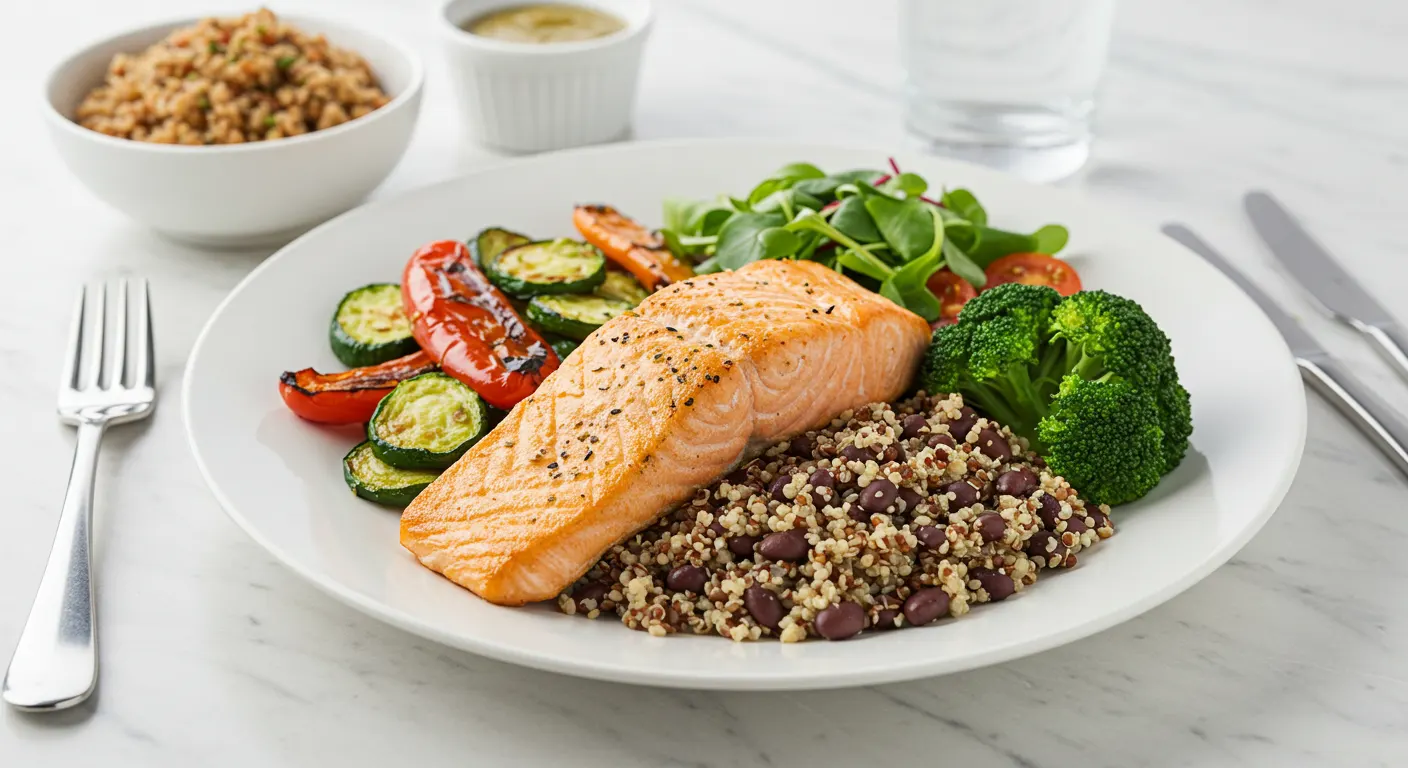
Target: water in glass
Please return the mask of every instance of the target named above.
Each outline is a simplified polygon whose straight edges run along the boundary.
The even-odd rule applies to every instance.
[[[1006,169],[1037,181],[1055,180],[1077,171],[1088,158],[1095,93],[1106,59],[1116,0],[901,0],[899,37],[903,62],[907,72],[906,113],[907,129],[930,150]]]

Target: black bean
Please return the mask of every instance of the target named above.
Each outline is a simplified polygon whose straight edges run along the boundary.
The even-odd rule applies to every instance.
[[[692,592],[698,594],[702,594],[708,581],[708,575],[704,568],[695,565],[687,564],[676,567],[669,572],[666,579],[666,585],[670,590],[678,592]]]
[[[934,434],[927,438],[926,443],[929,447],[937,447],[941,445],[950,448],[956,447],[956,442],[954,438],[947,434],[940,433]]]
[[[851,504],[847,511],[847,515],[853,520],[859,523],[864,523],[868,524],[870,520],[870,514],[863,509],[857,504]]]
[[[1001,515],[995,512],[987,512],[977,517],[975,521],[975,528],[985,542],[995,542],[1002,539],[1007,526]]]
[[[805,560],[811,548],[806,539],[806,532],[802,529],[794,529],[782,532],[777,532],[766,535],[758,545],[757,550],[758,554],[770,560],[788,562],[800,562]]]
[[[749,559],[753,557],[755,548],[761,537],[749,535],[742,535],[729,538],[727,542],[727,549],[739,559]]]
[[[814,622],[818,634],[828,640],[845,640],[858,634],[864,627],[866,622],[864,609],[856,602],[841,602],[830,606],[818,613]]]
[[[947,541],[945,530],[937,526],[931,525],[926,525],[918,528],[915,532],[915,536],[923,546],[933,551],[938,552],[942,546]]]
[[[901,443],[893,443],[885,448],[881,455],[881,462],[899,461],[902,462],[907,460],[908,456],[908,452]]]
[[[1064,560],[1067,550],[1061,543],[1058,536],[1048,531],[1042,530],[1033,534],[1024,545],[1024,549],[1030,559],[1040,559],[1049,568],[1060,567]]]
[[[978,419],[976,412],[965,405],[960,411],[960,416],[949,423],[950,432],[956,439],[966,441],[968,434],[976,423]]]
[[[576,601],[591,600],[596,600],[599,607],[602,600],[609,591],[609,587],[605,584],[600,582],[593,582],[582,586],[575,590],[572,596]]]
[[[906,487],[901,487],[898,492],[898,499],[904,503],[904,513],[912,515],[919,506],[927,503],[927,499],[919,492],[912,488]]]
[[[1087,508],[1086,512],[1094,521],[1093,527],[1097,529],[1110,528],[1110,520],[1108,516],[1097,508]]]
[[[905,417],[901,422],[902,431],[901,436],[902,439],[909,439],[919,437],[922,433],[928,429],[927,419],[922,415],[918,414],[912,414]]]
[[[748,479],[748,470],[751,465],[751,463],[737,468],[725,475],[724,480],[733,485],[740,485],[746,483]]]
[[[955,497],[950,501],[948,507],[951,511],[970,506],[977,502],[979,498],[979,491],[966,480],[958,480],[943,487],[942,491],[947,494],[951,494]]]
[[[816,469],[808,478],[807,482],[815,488],[823,488],[834,489],[836,482],[835,476],[829,469]]]
[[[1080,534],[1086,531],[1089,527],[1083,514],[1078,511],[1074,511],[1070,518],[1066,519],[1066,530],[1075,534]]]
[[[1031,469],[1024,467],[1018,467],[1000,474],[995,482],[995,489],[998,494],[1020,497],[1027,497],[1038,488],[1039,484],[1037,476]]]
[[[1053,496],[1047,493],[1043,493],[1039,500],[1039,505],[1038,515],[1042,521],[1046,529],[1054,531],[1060,519],[1059,515],[1061,508],[1060,502]]]
[[[884,513],[894,502],[898,495],[898,490],[894,483],[884,478],[875,478],[860,492],[858,503],[863,510],[870,513]]]
[[[769,492],[772,499],[781,502],[790,502],[785,493],[783,488],[791,482],[791,475],[779,474],[771,483],[769,487]]]
[[[1000,461],[1005,461],[1011,458],[1012,452],[1010,445],[1005,437],[992,427],[988,427],[980,430],[977,443],[978,450],[989,458]]]
[[[744,593],[744,606],[755,621],[760,625],[769,629],[776,630],[785,613],[777,595],[763,587],[755,585],[747,588]]]
[[[724,535],[726,533],[726,529],[719,519],[715,519],[708,527],[709,531],[715,534],[716,537]]]
[[[896,620],[900,614],[900,610],[893,608],[885,608],[878,612],[873,626],[878,630],[887,630],[897,628],[896,624]]]
[[[995,602],[1004,600],[1015,592],[1015,586],[1011,577],[997,570],[982,568],[978,568],[968,571],[970,580],[975,579],[980,582],[982,588],[988,593],[990,601]]]
[[[942,588],[931,587],[918,590],[909,596],[904,603],[903,612],[907,622],[915,626],[921,626],[931,622],[947,614],[949,609],[950,597]]]
[[[847,461],[857,461],[862,463],[869,461],[878,459],[878,454],[870,448],[863,448],[853,445],[848,445],[841,449],[840,453],[841,457]]]
[[[812,458],[815,443],[814,439],[804,434],[792,438],[789,442],[787,453],[792,456],[805,459]]]

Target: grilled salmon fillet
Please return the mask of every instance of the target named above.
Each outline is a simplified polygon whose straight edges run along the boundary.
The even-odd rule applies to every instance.
[[[765,261],[732,272],[688,278],[652,295],[633,312],[613,319],[592,334],[537,391],[414,500],[401,517],[401,543],[425,565],[492,602],[511,606],[553,598],[583,574],[608,548],[652,523],[662,514],[767,445],[821,425],[844,410],[872,401],[894,399],[907,389],[930,336],[929,326],[917,316],[813,262]]]

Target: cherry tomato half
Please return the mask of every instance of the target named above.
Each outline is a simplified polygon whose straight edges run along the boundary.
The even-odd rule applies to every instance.
[[[987,288],[1007,283],[1019,283],[1029,285],[1049,286],[1064,296],[1079,292],[1082,287],[1079,275],[1068,263],[1049,255],[1034,253],[1014,253],[997,259],[986,268]]]
[[[972,285],[946,268],[936,271],[928,280],[926,286],[939,301],[941,306],[940,317],[933,325],[936,327],[954,322],[964,304],[978,294]]]

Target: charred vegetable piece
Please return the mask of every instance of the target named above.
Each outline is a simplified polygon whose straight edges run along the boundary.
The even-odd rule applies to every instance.
[[[548,332],[574,339],[581,340],[609,320],[633,308],[628,302],[591,295],[574,295],[542,296],[536,297],[529,303],[526,313],[530,321]]]
[[[574,350],[579,346],[579,342],[571,339],[556,339],[551,342],[552,347],[560,359],[565,359]]]
[[[634,307],[644,300],[650,294],[637,280],[627,273],[613,269],[608,269],[602,283],[593,290],[594,294],[604,298],[615,299],[628,302]]]
[[[410,323],[403,310],[400,286],[391,282],[364,286],[347,293],[339,304],[330,324],[330,345],[337,359],[349,367],[371,366],[408,355],[420,349],[412,336]]]
[[[579,205],[574,210],[574,224],[587,242],[599,248],[608,258],[628,271],[648,290],[652,291],[695,275],[693,269],[670,252],[662,238],[608,205]]]
[[[402,283],[403,298],[417,342],[447,373],[470,387],[496,408],[508,409],[535,391],[544,378],[559,366],[559,360],[545,340],[521,319],[505,295],[497,289],[471,259],[465,244],[447,240],[427,244],[413,255],[406,266]]]
[[[505,250],[531,242],[531,238],[521,234],[500,228],[489,228],[482,231],[468,244],[473,260],[482,266],[486,260],[493,259]]]
[[[567,293],[585,293],[600,285],[606,276],[606,260],[599,250],[592,245],[567,239],[528,243],[503,250],[498,255],[484,259],[481,264],[490,280],[510,296],[524,299],[539,295]]]
[[[393,467],[406,470],[441,470],[449,467],[487,432],[488,414],[484,402],[472,389],[444,373],[432,372],[404,381],[382,400],[368,425],[367,436],[377,457]]]
[[[309,367],[295,372],[284,372],[280,377],[279,392],[286,405],[297,415],[310,421],[332,424],[358,424],[368,422],[382,399],[402,381],[435,369],[435,362],[424,352],[418,352],[377,365],[331,374],[322,374]]]
[[[401,470],[385,463],[375,455],[370,442],[363,442],[351,450],[343,459],[343,472],[345,481],[356,495],[379,504],[394,507],[405,507],[438,476],[438,472]]]

